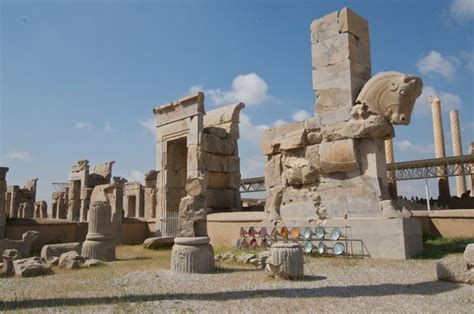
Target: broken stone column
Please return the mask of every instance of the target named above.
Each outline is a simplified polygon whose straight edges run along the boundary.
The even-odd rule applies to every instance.
[[[371,76],[371,64],[368,22],[348,8],[344,8],[340,11],[331,13],[319,19],[313,21],[311,25],[311,47],[313,74],[313,89],[316,93],[317,99],[315,106],[315,112],[319,115],[321,126],[349,120],[351,109],[359,93],[364,85]]]
[[[113,177],[113,185],[114,189],[113,189],[112,193],[109,193],[109,198],[111,203],[112,213],[112,217],[113,231],[114,237],[116,244],[122,244],[122,227],[124,211],[123,205],[124,193],[123,191],[124,185],[127,181],[127,180],[121,177]]]
[[[443,126],[442,122],[441,99],[437,96],[430,96],[431,107],[432,111],[433,131],[434,136],[435,158],[446,158]],[[447,176],[443,176],[438,178],[439,199],[449,199],[450,195],[449,182]],[[442,174],[447,174],[447,168],[442,166],[437,169]]]
[[[155,170],[151,170],[145,174],[144,202],[144,206],[145,218],[149,219],[156,217],[157,197],[157,177],[159,172]]]
[[[455,110],[450,112],[451,134],[452,138],[453,152],[453,156],[463,156],[462,146],[461,133],[458,112],[459,111]],[[456,187],[457,197],[461,197],[462,194],[466,192],[466,185],[464,173],[461,167],[455,171],[456,177],[455,176],[456,183]]]
[[[5,196],[7,188],[6,179],[6,175],[9,169],[8,167],[0,167],[0,240],[5,238],[6,219],[5,202],[6,204],[5,197]]]
[[[67,219],[74,221],[79,221],[81,214],[81,207],[84,212],[83,204],[84,206],[84,201],[83,197],[88,193],[83,190],[88,187],[89,169],[89,164],[88,160],[79,160],[72,168],[69,177],[68,202],[68,206]]]
[[[94,188],[91,198],[91,205],[88,213],[88,233],[82,247],[82,256],[87,258],[96,259],[103,261],[113,261],[115,258],[115,241],[113,237],[113,227],[111,219],[111,213],[112,209],[110,204],[109,193],[113,192],[114,187],[111,185],[99,185]]]
[[[40,200],[42,201],[36,201],[35,203],[35,207],[34,218],[48,218],[47,213],[47,205],[46,201]]]
[[[395,171],[387,171],[388,181],[388,190],[390,195],[392,199],[397,199],[398,195],[397,188],[397,184],[395,178]],[[386,164],[395,163],[393,147],[393,142],[391,138],[386,140],[385,139],[385,144]]]

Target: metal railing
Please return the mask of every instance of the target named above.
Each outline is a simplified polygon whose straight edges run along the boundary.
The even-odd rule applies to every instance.
[[[165,215],[167,216],[161,218],[160,221],[161,221],[161,225],[162,237],[176,237],[178,233],[178,211],[167,211]]]

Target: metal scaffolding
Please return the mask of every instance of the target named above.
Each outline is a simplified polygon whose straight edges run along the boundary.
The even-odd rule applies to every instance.
[[[457,173],[461,173],[464,175],[474,175],[474,155],[464,155],[462,156],[418,160],[393,163],[387,164],[388,181],[397,181],[408,180],[425,179],[441,177],[457,176]],[[257,177],[254,178],[241,179],[240,193],[258,192],[265,191],[265,186],[264,177]],[[460,168],[461,172],[457,172]]]
[[[65,192],[68,187],[69,187],[69,183],[65,182],[53,182],[52,185],[55,190],[55,191],[60,192]]]
[[[387,164],[388,178],[389,181],[396,181],[409,180],[456,176],[460,173],[463,175],[469,175],[474,174],[474,155],[464,155],[460,156],[410,161]]]

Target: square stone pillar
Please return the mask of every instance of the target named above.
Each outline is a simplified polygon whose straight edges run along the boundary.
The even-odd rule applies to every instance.
[[[355,102],[357,96],[364,85],[371,76],[371,63],[368,24],[366,20],[347,8],[343,8],[341,11],[331,13],[319,19],[313,21],[311,25],[311,41],[313,86],[317,99],[315,106],[315,111],[318,115],[322,126],[348,120],[350,119],[350,111]]]

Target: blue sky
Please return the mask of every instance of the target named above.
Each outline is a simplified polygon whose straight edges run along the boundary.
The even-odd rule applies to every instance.
[[[70,168],[79,159],[87,159],[93,164],[115,159],[114,174],[133,179],[156,167],[154,137],[150,130],[153,107],[188,94],[191,90],[200,89],[206,91],[206,110],[238,100],[248,103],[241,118],[242,137],[239,143],[243,177],[263,175],[264,158],[259,151],[259,136],[265,127],[306,118],[313,113],[314,95],[311,82],[310,21],[347,6],[369,20],[373,74],[383,71],[394,70],[420,75],[424,80],[425,92],[416,105],[411,125],[396,127],[395,154],[398,161],[433,157],[431,117],[426,96],[434,92],[442,96],[447,153],[451,155],[449,109],[457,109],[460,113],[465,154],[470,140],[474,140],[474,0],[448,1],[220,1],[11,1],[1,0],[0,64],[0,164],[11,167],[7,176],[8,184],[22,185],[28,178],[39,177],[38,199],[50,200],[52,189],[51,182],[67,181]],[[423,195],[423,181],[413,181],[399,185],[401,193]],[[432,179],[431,192],[436,196],[437,192]]]

